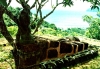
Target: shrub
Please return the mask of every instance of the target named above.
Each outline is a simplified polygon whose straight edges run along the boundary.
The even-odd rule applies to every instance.
[[[11,26],[7,28],[11,35],[14,36],[16,35],[18,27],[16,26]]]
[[[85,15],[84,17],[84,21],[88,22],[90,27],[86,29],[85,35],[90,38],[96,39],[100,40],[100,34],[99,36],[100,32],[100,19],[99,18],[95,18],[91,17]],[[90,18],[85,18],[88,17]]]

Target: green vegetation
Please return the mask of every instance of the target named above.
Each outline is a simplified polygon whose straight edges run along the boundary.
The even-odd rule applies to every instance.
[[[17,36],[16,35],[18,28],[17,26],[12,26],[8,27],[8,29],[9,33],[13,36]]]
[[[4,44],[0,44],[0,64],[0,69],[6,69],[11,68],[9,69],[14,69],[15,65],[14,67],[14,61],[13,57],[11,53],[12,48],[9,44],[5,44],[7,45],[6,47]],[[1,38],[0,37],[1,41],[0,39],[1,42],[0,43],[2,42],[6,42],[6,39],[5,41],[3,37],[3,39]]]
[[[91,36],[89,32],[87,32],[88,31],[90,27],[88,28],[87,28],[85,33],[85,30],[86,29],[77,28],[69,28],[65,30],[61,29],[56,27],[55,24],[51,24],[45,21],[44,22],[39,29],[39,31],[35,34],[42,35],[47,34],[55,36],[63,37],[68,36],[83,36],[84,35],[89,36],[90,35]],[[4,47],[2,44],[0,47],[0,56],[3,56],[1,57],[0,58],[0,69],[4,69],[11,68],[11,69],[15,68],[13,56],[11,54],[10,50],[12,50],[12,47],[7,44],[8,45]],[[93,59],[90,61],[83,63],[78,64],[74,66],[71,66],[70,69],[99,69],[100,67],[99,63],[100,64],[99,60],[100,62],[100,56],[96,57],[98,58]],[[11,35],[15,36],[18,28],[17,27],[16,25],[11,25],[13,24],[7,26],[9,27],[7,28]],[[93,26],[97,27],[99,25],[94,26],[96,25],[90,25]],[[65,69],[67,68],[63,68],[61,69]],[[95,28],[93,27],[91,27],[91,28]],[[33,31],[35,30],[33,29],[32,29]],[[95,32],[94,35],[96,34]]]
[[[41,35],[48,34],[61,37],[70,36],[79,36],[84,34],[85,33],[85,29],[77,28],[69,28],[65,30],[61,29],[57,27],[56,26],[55,24],[47,22],[48,21],[43,21],[43,22],[38,31],[36,34]],[[10,35],[15,36],[16,36],[16,34],[18,30],[18,28],[15,22],[10,19],[8,15],[4,14],[3,17],[8,30],[10,34]],[[35,21],[35,24],[33,20],[35,18],[33,17],[37,15],[31,13],[30,15],[30,19],[31,25],[30,24],[32,31],[33,32],[37,22]],[[7,10],[9,10],[14,14],[12,15],[17,16],[19,14],[19,10],[21,10],[21,8],[16,7],[18,8],[12,8],[11,6],[7,8],[9,9]],[[37,18],[37,21],[41,20],[38,18]],[[1,35],[0,33],[0,37],[4,37]]]
[[[85,29],[77,28],[69,28],[65,30],[61,29],[56,27],[55,24],[47,23],[49,22],[44,21],[39,30],[36,34],[48,34],[56,36],[63,36],[61,37],[70,36],[79,36],[84,34],[85,33]]]
[[[86,29],[85,35],[90,38],[96,39],[100,40],[100,34],[99,36],[100,32],[100,18],[94,18],[91,16],[87,15],[86,14],[83,18],[84,21],[88,22],[90,27]]]
[[[45,29],[44,28],[46,27],[40,27],[46,17],[47,17],[54,12],[57,7],[62,4],[64,7],[68,6],[72,6],[74,4],[72,0],[62,0],[64,1],[60,2],[60,4],[58,0],[55,1],[55,6],[52,2],[52,0],[51,1],[51,5],[52,9],[49,13],[44,16],[42,16],[42,9],[46,4],[47,3],[50,1],[46,0],[35,0],[32,5],[28,5],[30,4],[28,2],[32,0],[16,0],[16,2],[20,4],[22,7],[23,8],[18,8],[14,9],[10,7],[9,9],[8,7],[12,0],[9,0],[7,3],[7,0],[0,0],[0,33],[2,33],[2,35],[0,35],[0,37],[4,36],[9,43],[13,46],[13,56],[15,59],[15,63],[16,69],[20,69],[22,67],[21,63],[23,64],[23,68],[29,65],[24,65],[24,60],[22,61],[20,61],[20,56],[24,56],[22,55],[20,55],[17,50],[18,50],[18,48],[20,44],[27,45],[31,43],[31,41],[33,41],[34,40],[31,35],[31,30],[33,31],[33,36],[38,30],[39,29],[41,29],[42,30],[39,30],[41,33],[46,34],[52,34],[58,36],[65,36],[69,35],[69,32],[71,32],[73,33],[72,34],[70,35],[79,35],[76,33],[79,33],[79,32],[76,32],[74,33],[71,31],[73,31],[71,28],[71,30],[66,32],[66,30],[64,30],[56,28],[54,24],[50,24],[50,29],[49,27]],[[82,0],[85,1],[90,2],[92,4],[91,8],[93,9],[97,8],[98,9],[99,4],[100,6],[100,1],[98,0]],[[33,21],[30,19],[33,19],[29,17],[31,17],[30,9],[35,8],[36,9],[36,13],[35,17]],[[14,37],[13,39],[12,35],[14,36],[16,35],[16,46],[15,48],[14,41]],[[8,60],[2,60],[0,57],[1,61],[7,61],[8,63]],[[30,62],[26,62],[25,64],[30,64]],[[49,31],[49,32],[44,30],[48,29]],[[80,32],[80,33],[82,33],[84,32]],[[96,38],[98,36],[97,34]],[[23,50],[24,49],[20,50],[23,51]],[[31,49],[30,46],[29,48]],[[39,20],[38,18],[39,16]],[[31,28],[29,27],[31,26]],[[32,28],[34,29],[30,29]],[[40,28],[42,28],[44,29],[42,29]],[[16,34],[17,32],[17,36]],[[2,54],[1,56],[3,56]],[[6,57],[5,55],[4,57]],[[28,58],[30,58],[29,56]],[[60,34],[61,33],[63,34]]]
[[[10,44],[9,46],[9,43],[3,38],[4,39],[0,38],[0,57],[1,55],[0,60],[0,69],[9,69],[7,68],[12,69],[16,68],[15,67],[14,62],[15,64],[13,57],[11,53],[12,48]],[[99,69],[100,67],[100,55],[99,56],[98,56],[95,58],[89,61],[87,61],[83,63],[78,64],[74,66],[69,67],[69,68],[70,69]],[[99,45],[100,43],[100,41],[95,41],[91,39],[85,39],[83,40],[88,41],[95,44]],[[4,44],[1,43],[6,43],[6,47]],[[68,69],[68,68],[61,68],[64,69]],[[99,55],[100,53],[100,51],[99,49]],[[96,44],[96,42],[97,42],[97,43]]]

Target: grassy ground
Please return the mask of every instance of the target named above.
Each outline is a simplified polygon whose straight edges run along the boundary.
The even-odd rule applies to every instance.
[[[10,69],[14,68],[14,61],[10,51],[12,50],[12,48],[7,42],[4,38],[0,38],[0,69]],[[66,69],[100,69],[100,54],[99,56],[93,59],[91,59],[91,60],[84,63],[81,63],[76,65],[69,68],[63,68]],[[83,37],[79,37],[81,41],[88,42],[90,44],[99,46],[100,45],[100,41],[99,40],[91,39]],[[99,50],[99,55],[100,53],[100,48]],[[6,45],[5,46],[5,44],[6,44]]]
[[[14,62],[13,58],[11,54],[11,50],[13,49],[4,38],[0,38],[0,69],[12,69],[13,66],[14,68]],[[6,45],[5,46],[5,44],[6,44]]]

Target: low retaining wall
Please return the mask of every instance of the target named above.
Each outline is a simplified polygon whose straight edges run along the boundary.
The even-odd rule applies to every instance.
[[[68,41],[61,42],[57,40],[53,40],[37,37],[39,38],[36,38],[33,44],[23,45],[19,44],[17,49],[19,57],[19,69],[27,69],[29,65],[29,67],[34,67],[38,64],[43,61],[54,59],[61,58],[65,57],[66,53],[68,56],[76,54],[79,52],[83,52],[81,51],[89,49],[88,48],[88,43],[76,41],[66,42]],[[60,59],[59,61],[61,61]],[[64,62],[65,64],[65,61]]]
[[[66,55],[62,58],[59,58],[46,61],[40,63],[39,66],[40,69],[62,69],[63,67],[67,67],[66,68],[70,66],[76,65],[77,63],[81,63],[92,59],[97,56],[98,56],[98,50],[96,49],[88,49],[90,50],[85,50],[77,53],[70,56]]]

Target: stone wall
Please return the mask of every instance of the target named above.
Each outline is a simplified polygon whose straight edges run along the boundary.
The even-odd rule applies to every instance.
[[[78,52],[83,51],[83,50],[88,48],[88,43],[84,42],[73,41],[69,42],[61,42],[57,41],[49,40],[48,49],[47,47],[46,55],[46,59],[56,58],[60,58],[65,57],[63,56],[67,54],[68,55],[72,55]]]
[[[19,61],[19,66],[22,66],[18,68],[21,69],[22,67],[22,69],[28,66],[32,66],[36,64],[38,64],[43,61],[49,60],[50,59],[61,58],[65,56],[67,53],[68,57],[70,55],[72,55],[78,52],[83,51],[83,50],[88,48],[88,43],[84,42],[76,41],[70,41],[64,40],[66,41],[62,40],[64,41],[54,40],[53,40],[45,38],[40,37],[36,37],[34,42],[33,44],[23,45],[18,45],[20,46],[16,49],[18,49]]]

